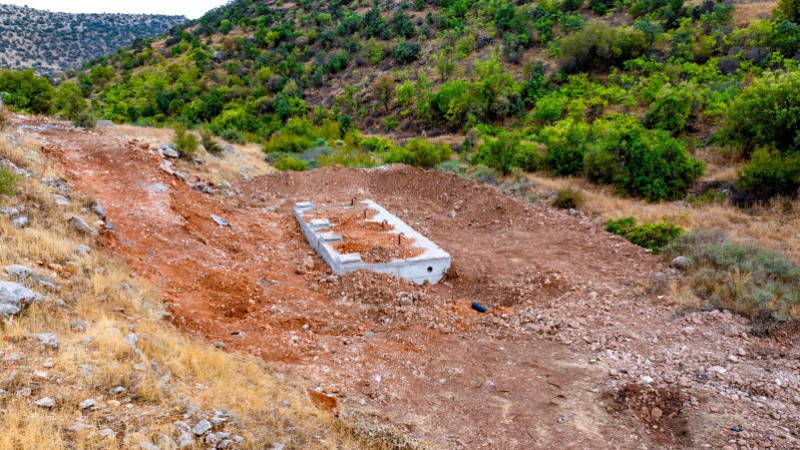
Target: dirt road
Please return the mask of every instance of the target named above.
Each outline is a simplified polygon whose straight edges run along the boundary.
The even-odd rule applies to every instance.
[[[659,330],[681,330],[675,310],[644,289],[663,266],[657,258],[579,217],[544,205],[524,204],[493,189],[446,173],[427,172],[400,166],[368,171],[336,168],[261,176],[206,195],[190,187],[203,179],[182,180],[162,170],[163,157],[154,149],[126,139],[62,127],[37,128],[47,142],[46,152],[59,161],[73,186],[94,196],[104,207],[115,228],[107,234],[109,247],[162,289],[174,323],[197,337],[255,354],[339,397],[345,418],[386,421],[435,448],[595,448],[699,445],[698,437],[726,440],[726,428],[707,425],[713,422],[677,385],[680,375],[665,361],[662,372],[654,369],[669,341],[656,345],[649,336]],[[455,267],[439,285],[422,287],[393,277],[367,273],[332,276],[323,262],[312,253],[290,213],[294,202],[308,200],[318,203],[345,202],[355,197],[373,199],[451,253]],[[643,373],[655,376],[664,372],[663,380],[638,388]],[[489,314],[479,314],[469,307],[473,300],[492,308]],[[220,226],[211,216],[223,217],[232,226]],[[27,125],[42,126],[42,121],[27,119]]]

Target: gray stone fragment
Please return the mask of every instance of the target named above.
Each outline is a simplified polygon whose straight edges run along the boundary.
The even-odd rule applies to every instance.
[[[30,224],[30,219],[26,216],[20,216],[18,217],[17,217],[11,221],[12,225],[17,228],[22,228]]]
[[[85,220],[76,216],[72,216],[68,221],[76,230],[80,232],[85,234],[92,235],[96,234],[95,229],[90,226]]]
[[[75,253],[82,256],[87,254],[91,252],[91,247],[82,244],[75,247]]]
[[[60,341],[56,335],[51,333],[43,333],[35,335],[40,344],[41,349],[50,348],[57,349],[60,345]]]
[[[3,267],[3,271],[10,277],[20,282],[24,281],[33,274],[33,270],[25,266],[19,265],[13,264],[15,265],[8,265]]]
[[[37,400],[34,403],[35,405],[44,408],[53,408],[55,405],[55,400],[51,397],[44,397]]]
[[[93,399],[88,399],[79,403],[79,408],[82,410],[93,408],[97,406],[97,401]]]
[[[687,257],[683,256],[677,256],[672,260],[671,265],[674,268],[684,271],[688,269],[691,265],[691,261]]]
[[[106,218],[106,213],[104,209],[100,204],[96,202],[92,202],[90,206],[90,210],[101,218],[104,219]]]
[[[195,425],[192,429],[192,431],[196,434],[194,435],[200,436],[212,429],[212,425],[208,420],[204,419],[203,419]]]

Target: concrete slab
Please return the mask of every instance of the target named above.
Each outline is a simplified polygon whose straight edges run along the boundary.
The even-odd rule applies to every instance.
[[[451,256],[428,239],[372,200],[365,200],[358,203],[359,207],[365,207],[372,215],[363,221],[378,223],[387,230],[380,232],[399,236],[420,250],[416,256],[377,263],[365,263],[359,253],[351,253],[341,254],[334,246],[343,242],[343,237],[335,231],[338,224],[320,216],[311,202],[300,202],[295,204],[294,215],[311,246],[330,266],[333,272],[338,274],[350,272],[362,269],[395,275],[422,284],[426,282],[436,283],[441,280],[451,263]],[[327,206],[323,210],[332,214],[354,211],[355,205],[344,204]],[[306,222],[305,215],[314,216],[312,220]]]

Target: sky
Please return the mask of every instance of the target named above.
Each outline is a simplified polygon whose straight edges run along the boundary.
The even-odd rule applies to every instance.
[[[191,19],[198,18],[209,10],[224,4],[227,0],[0,0],[1,4],[10,4],[44,10],[78,13],[133,13],[179,15],[183,15]]]

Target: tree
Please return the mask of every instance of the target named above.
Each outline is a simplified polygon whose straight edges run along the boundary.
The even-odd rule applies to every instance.
[[[796,22],[800,19],[800,0],[780,0],[776,9],[776,12],[783,16],[787,19],[791,21]]]
[[[394,99],[396,88],[394,77],[388,74],[384,74],[376,78],[371,87],[385,108],[388,114],[389,107]]]

